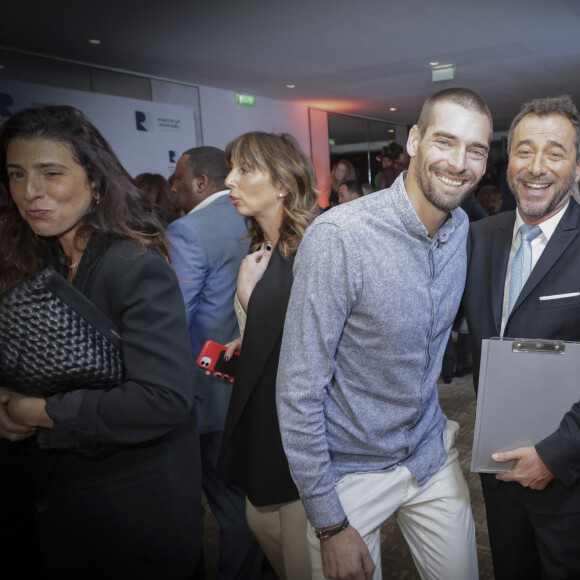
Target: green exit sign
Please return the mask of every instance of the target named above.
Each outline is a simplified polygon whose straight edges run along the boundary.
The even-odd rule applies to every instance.
[[[236,100],[237,104],[244,106],[254,107],[255,105],[255,97],[247,95],[237,94],[236,95]]]

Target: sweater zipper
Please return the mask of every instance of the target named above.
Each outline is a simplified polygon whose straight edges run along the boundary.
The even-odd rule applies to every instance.
[[[421,415],[421,412],[423,404],[423,388],[430,364],[431,359],[430,350],[431,339],[433,331],[434,321],[434,314],[432,294],[431,289],[435,274],[435,267],[433,253],[433,247],[430,245],[428,253],[428,259],[430,272],[429,285],[429,297],[430,321],[425,354],[425,364],[423,376],[421,380],[419,405],[416,413],[407,429],[413,428]]]

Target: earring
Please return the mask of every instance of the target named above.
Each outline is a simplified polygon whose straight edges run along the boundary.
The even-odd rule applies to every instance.
[[[96,205],[98,206],[100,203],[101,199],[100,195],[97,199],[96,197]]]
[[[279,198],[283,198],[284,196],[284,195],[281,191],[278,195]]]

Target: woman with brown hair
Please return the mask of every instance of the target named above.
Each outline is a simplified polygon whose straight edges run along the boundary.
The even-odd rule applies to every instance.
[[[228,480],[246,491],[248,523],[280,579],[302,580],[311,576],[306,537],[307,520],[282,447],[275,403],[276,376],[285,315],[293,278],[292,271],[294,257],[307,227],[313,219],[317,200],[316,180],[312,164],[292,136],[255,132],[242,135],[227,146],[226,157],[232,169],[225,182],[230,189],[230,200],[239,214],[245,216],[251,239],[250,252],[241,265],[237,286],[236,307],[243,337],[229,344],[226,356],[232,356],[234,349],[241,349],[223,439],[220,465]]]
[[[151,205],[155,213],[165,228],[173,221],[183,216],[183,211],[172,192],[169,181],[159,174],[147,173],[141,173],[135,177],[135,182],[137,186],[143,193]]]

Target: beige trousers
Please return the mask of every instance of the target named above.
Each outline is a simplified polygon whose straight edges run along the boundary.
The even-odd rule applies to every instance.
[[[307,519],[301,500],[261,507],[256,507],[246,497],[246,515],[248,524],[277,575],[282,580],[302,580],[309,579],[311,574],[310,568],[308,544],[306,535],[307,529]]]
[[[459,425],[453,421],[448,421],[444,435],[448,457],[442,467],[420,487],[406,467],[399,466],[389,471],[349,474],[334,485],[352,526],[359,532],[366,544],[376,567],[372,580],[382,580],[381,546],[380,529],[385,520],[396,512],[399,526],[410,548],[415,564],[422,579],[429,580],[478,580],[478,567],[474,524],[470,504],[469,491],[460,466],[455,440]],[[325,580],[320,550],[320,541],[316,538],[313,527],[309,525],[308,533],[313,580]]]

